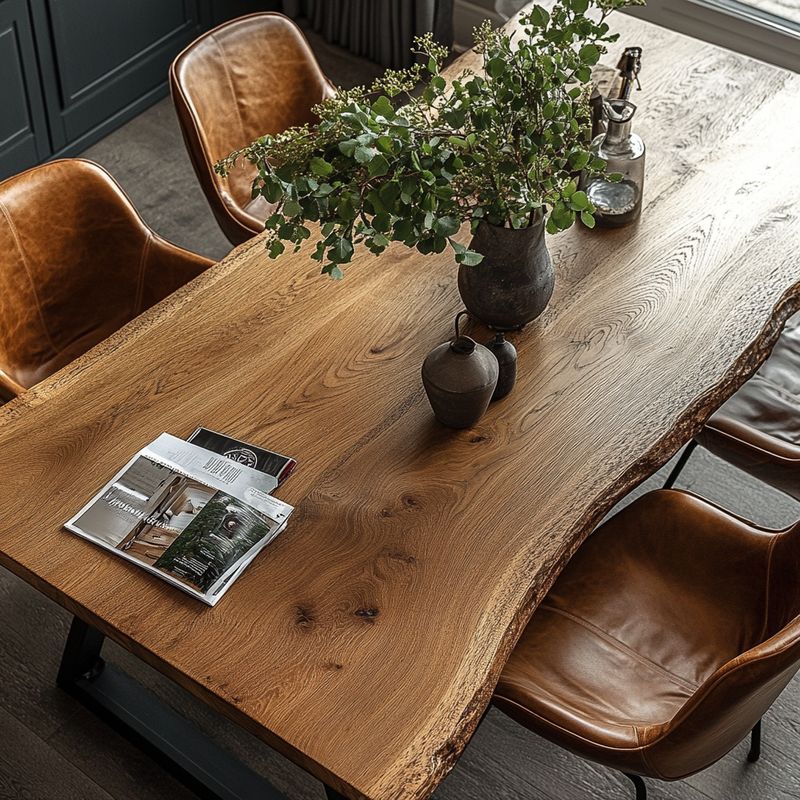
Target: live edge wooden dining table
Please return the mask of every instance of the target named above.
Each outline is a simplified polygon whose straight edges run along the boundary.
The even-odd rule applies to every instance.
[[[320,276],[308,249],[270,261],[259,236],[80,359],[0,409],[0,563],[75,614],[59,681],[87,703],[113,711],[133,732],[157,740],[191,781],[208,783],[211,796],[274,797],[201,741],[184,753],[179,720],[158,714],[123,676],[97,659],[103,635],[111,638],[348,798],[391,800],[426,798],[453,766],[488,706],[497,677],[527,620],[569,558],[616,501],[670,458],[766,357],[786,318],[800,307],[800,77],[619,14],[620,45],[642,45],[645,55],[636,125],[649,147],[644,211],[638,225],[610,232],[577,228],[548,240],[557,270],[556,294],[542,317],[512,338],[519,351],[518,386],[471,430],[450,431],[435,423],[418,374],[426,352],[448,337],[459,305],[452,254],[423,256],[396,245],[380,258],[359,256],[339,283]],[[139,449],[164,430],[185,437],[199,424],[293,455],[301,465],[279,494],[297,508],[286,531],[255,562],[213,610],[64,530],[61,525]],[[453,69],[477,63],[468,53]]]

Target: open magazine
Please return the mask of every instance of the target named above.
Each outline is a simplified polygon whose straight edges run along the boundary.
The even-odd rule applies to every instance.
[[[231,458],[217,448],[208,449],[164,433],[134,456],[123,469],[65,525],[69,530],[139,565],[210,605],[214,605],[254,557],[281,532],[294,508],[269,494],[278,486],[278,477],[250,466],[241,459]],[[218,434],[214,435],[243,446]]]

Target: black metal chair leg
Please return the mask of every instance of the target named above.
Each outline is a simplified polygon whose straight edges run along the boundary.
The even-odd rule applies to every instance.
[[[624,773],[632,782],[636,789],[636,800],[647,800],[647,792],[645,783],[641,776],[632,774]]]
[[[759,721],[754,727],[751,732],[751,745],[747,757],[747,762],[754,763],[759,760],[761,753],[761,729],[762,723],[760,719]]]
[[[672,487],[683,470],[692,454],[697,446],[697,441],[692,439],[686,446],[677,463],[671,472],[663,487],[667,489]]]

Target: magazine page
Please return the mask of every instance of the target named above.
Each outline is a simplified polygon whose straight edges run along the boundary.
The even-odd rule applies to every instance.
[[[237,462],[275,477],[279,486],[291,475],[297,464],[295,459],[262,448],[230,437],[203,427],[199,427],[193,432],[188,441]]]
[[[246,564],[281,531],[293,508],[267,494],[277,483],[275,478],[211,453],[164,433],[140,452],[74,517],[65,524],[67,528],[134,562],[212,605],[217,602]]]

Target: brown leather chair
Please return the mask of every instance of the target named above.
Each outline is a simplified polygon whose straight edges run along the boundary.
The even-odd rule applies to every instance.
[[[205,270],[214,262],[168,243],[149,229],[116,182],[102,167],[88,161],[73,159],[50,162],[0,182],[0,402],[8,400],[47,377],[120,328],[131,319]]]
[[[583,757],[624,772],[635,782],[639,800],[647,797],[642,775],[665,780],[678,780],[710,766],[753,731],[750,761],[760,754],[760,719],[800,667],[800,523],[782,532],[767,531],[734,516],[691,494],[663,489],[643,496],[601,526],[576,553],[532,618],[503,671],[494,695],[494,704],[529,729]]]
[[[334,88],[321,70],[302,32],[291,20],[278,13],[257,13],[228,22],[201,36],[176,57],[170,69],[170,86],[184,140],[199,181],[220,227],[233,244],[239,244],[264,230],[264,223],[272,208],[262,196],[252,198],[251,187],[256,168],[247,162],[224,179],[214,172],[213,165],[228,154],[249,144],[262,135],[279,133],[290,127],[316,121],[312,107],[333,94]]]
[[[688,445],[666,483],[666,487],[672,487],[697,444],[755,477],[800,500],[800,313],[789,319],[772,353],[756,374],[710,418],[701,434]]]

